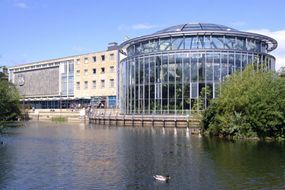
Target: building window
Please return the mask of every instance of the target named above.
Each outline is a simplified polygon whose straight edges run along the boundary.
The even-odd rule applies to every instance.
[[[86,58],[88,57],[84,58],[84,62],[85,64],[88,63],[88,58]]]
[[[116,96],[109,96],[108,99],[108,107],[112,108],[116,107]]]
[[[76,82],[76,89],[79,90],[80,90],[80,82]]]
[[[76,64],[80,64],[80,59],[77,59],[76,62]]]
[[[114,54],[112,54],[114,53],[110,54],[110,61],[113,61],[114,59]]]
[[[84,89],[88,89],[88,81],[84,81]]]
[[[96,62],[96,56],[93,56],[93,62]]]
[[[114,66],[110,66],[110,73],[114,73]]]
[[[80,76],[80,70],[76,70],[77,77],[78,76]]]
[[[105,80],[101,80],[101,88],[105,88]]]
[[[101,69],[101,74],[104,74],[105,72],[105,68],[103,66]]]
[[[113,88],[114,86],[114,79],[110,79],[110,88]]]
[[[88,75],[88,69],[84,69],[84,75]]]
[[[92,81],[92,88],[95,89],[96,87],[96,80]]]
[[[104,61],[105,61],[105,55],[101,55],[101,60]]]
[[[93,73],[95,76],[96,72],[96,68],[93,68]]]

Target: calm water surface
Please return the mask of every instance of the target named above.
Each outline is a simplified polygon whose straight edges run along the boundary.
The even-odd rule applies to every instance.
[[[0,189],[104,189],[108,190],[117,189],[285,189],[285,145],[276,143],[244,142],[234,142],[203,138],[192,136],[186,130],[154,128],[130,128],[77,124],[61,124],[38,122],[27,122],[23,128],[11,129],[0,137],[6,144],[0,146]],[[169,183],[163,183],[153,180],[153,174],[169,174],[172,178]]]

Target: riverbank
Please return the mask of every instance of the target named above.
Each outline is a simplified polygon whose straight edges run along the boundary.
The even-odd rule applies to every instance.
[[[126,126],[143,127],[147,127],[180,128],[200,128],[200,120],[197,118],[187,116],[173,115],[123,115],[101,114],[97,115],[96,115],[89,117],[89,122],[91,123],[105,125],[113,125]]]
[[[46,120],[56,121],[58,120],[70,122],[83,122],[88,121],[88,117],[87,117],[85,109],[36,109],[34,110],[26,110],[25,115],[26,116],[24,119],[36,120],[41,121],[48,121]]]
[[[26,110],[25,119],[28,119],[41,121],[45,121],[49,120],[54,121],[79,122],[88,122],[96,124],[104,125],[127,126],[135,126],[137,127],[144,126],[174,128],[200,128],[200,119],[196,117],[192,116],[180,115],[124,115],[119,113],[121,112],[117,109],[92,109],[88,110],[82,109],[36,109],[34,110]]]

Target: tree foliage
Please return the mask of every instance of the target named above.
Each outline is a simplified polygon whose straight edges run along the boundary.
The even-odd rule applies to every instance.
[[[203,115],[203,130],[209,134],[216,135],[238,137],[258,137],[263,138],[268,137],[281,138],[285,138],[285,81],[276,74],[270,71],[265,71],[260,68],[258,69],[253,66],[249,66],[242,72],[236,72],[226,79],[221,85],[221,93],[218,98],[212,100],[210,106],[205,111]]]
[[[21,112],[20,109],[19,100],[20,96],[17,90],[14,85],[5,80],[1,80],[0,78],[0,126],[2,121],[3,122],[10,121],[15,119],[19,116]]]

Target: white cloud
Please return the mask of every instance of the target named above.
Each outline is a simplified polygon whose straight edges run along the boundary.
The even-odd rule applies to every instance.
[[[135,30],[146,29],[150,29],[158,27],[156,26],[158,25],[144,24],[135,24],[134,26],[133,24],[131,28]]]
[[[125,25],[123,24],[117,27],[117,28],[119,31],[124,30],[143,30],[156,28],[159,26],[150,24],[142,23],[137,23],[139,24],[129,25],[131,26]]]
[[[26,4],[27,3],[22,2],[16,2],[15,5],[16,7],[22,9],[26,9],[30,7]]]
[[[278,45],[277,49],[276,49],[269,53],[274,56],[275,56],[276,60],[276,70],[277,70],[281,67],[285,67],[285,30],[271,31],[267,29],[256,29],[252,30],[247,31],[249,32],[257,33],[262,34],[273,38],[278,41]]]

